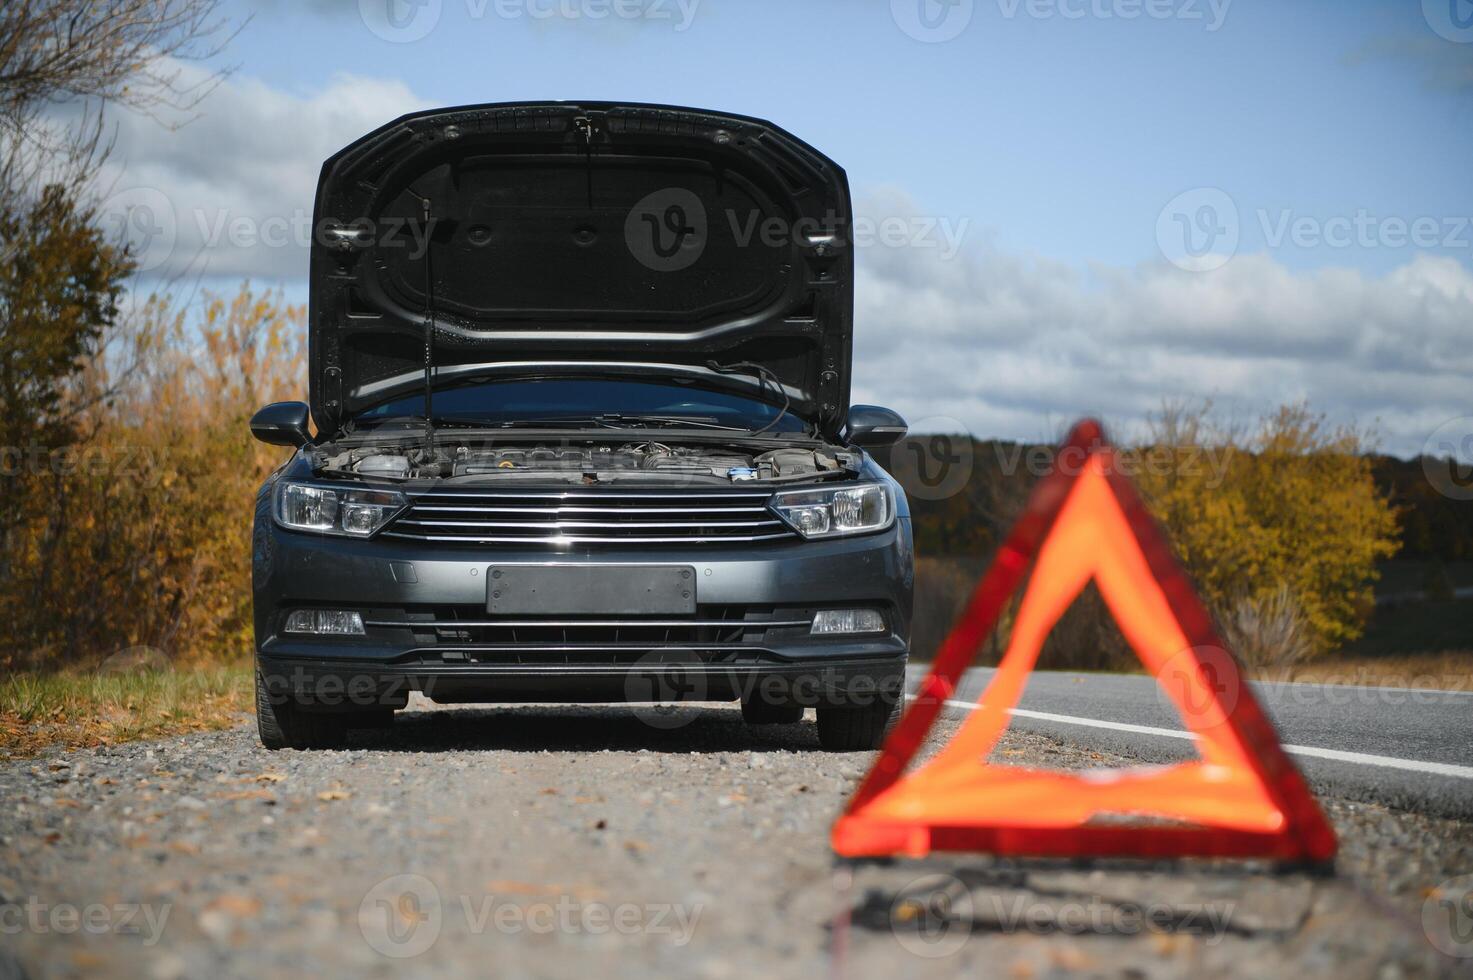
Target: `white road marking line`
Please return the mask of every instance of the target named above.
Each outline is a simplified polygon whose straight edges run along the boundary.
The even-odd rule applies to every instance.
[[[1303,681],[1299,682],[1264,680],[1256,680],[1248,682],[1256,689],[1275,687],[1313,687],[1424,695],[1473,697],[1473,690],[1426,688],[1322,683]]]
[[[1276,687],[1329,688],[1366,691],[1415,694],[1421,695],[1473,697],[1473,689],[1455,689],[1383,686],[1356,684],[1325,683],[1305,681],[1252,680],[1248,683],[1256,689]],[[927,675],[930,668],[908,667],[908,676],[919,679]],[[988,677],[996,668],[971,668],[966,673],[979,677]],[[1144,674],[1103,674],[1097,676],[1134,678],[1140,680],[1150,680]],[[1069,674],[1063,675],[1080,680],[1090,675]]]
[[[1320,748],[1285,744],[1281,747],[1288,753],[1310,757],[1473,780],[1473,767]],[[1017,708],[1009,710],[1011,715],[1049,722],[1141,734],[1190,740],[1197,740],[1194,733],[1178,730],[1062,715]],[[976,710],[978,706],[975,702],[947,699],[944,705],[967,710]],[[906,698],[914,700],[917,696],[909,693]]]

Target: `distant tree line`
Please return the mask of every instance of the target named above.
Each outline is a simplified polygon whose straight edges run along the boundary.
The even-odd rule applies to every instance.
[[[1287,663],[1331,652],[1360,637],[1373,608],[1372,588],[1381,562],[1394,556],[1473,559],[1473,505],[1440,495],[1424,476],[1421,462],[1369,454],[1365,433],[1332,425],[1303,405],[1287,405],[1269,414],[1250,430],[1217,427],[1206,405],[1189,410],[1171,406],[1154,419],[1147,439],[1120,448],[1142,493],[1239,656],[1255,662]],[[919,560],[916,650],[924,657],[943,637],[999,543],[1024,508],[1033,484],[1050,465],[1052,446],[918,434],[896,446],[887,462],[909,495]],[[1131,658],[1097,594],[1090,588],[1057,628],[1043,654],[1059,667],[1119,667]],[[1001,637],[983,655],[999,655]]]

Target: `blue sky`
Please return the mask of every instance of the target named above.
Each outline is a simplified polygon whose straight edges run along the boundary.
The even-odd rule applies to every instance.
[[[1472,215],[1473,78],[1460,90],[1430,82],[1431,55],[1397,57],[1377,48],[1398,42],[1453,47],[1433,33],[1416,4],[1231,0],[1214,10],[1206,0],[1174,2],[1172,18],[1093,16],[1092,9],[1127,9],[1097,0],[1045,5],[1047,17],[1031,17],[1023,0],[978,0],[962,33],[943,43],[920,43],[900,31],[887,0],[696,0],[687,27],[674,0],[645,20],[536,18],[564,0],[530,0],[505,6],[518,17],[497,16],[496,0],[442,0],[436,27],[421,41],[391,44],[365,29],[355,0],[318,4],[250,3],[254,18],[231,53],[243,71],[301,93],[322,87],[338,72],[391,76],[436,105],[549,98],[612,98],[718,107],[772,119],[822,148],[848,168],[854,186],[903,185],[927,212],[968,216],[1005,248],[1035,251],[1063,261],[1129,263],[1155,255],[1155,215],[1175,192],[1205,185],[1223,188],[1248,212],[1241,249],[1264,247],[1258,210],[1311,215]],[[1406,258],[1405,249],[1289,247],[1283,260],[1299,267],[1334,263],[1384,271]],[[410,0],[366,0],[398,6],[410,18]]]
[[[119,184],[161,189],[179,216],[181,244],[201,207],[257,216],[307,208],[317,160],[371,127],[418,106],[557,98],[624,99],[722,108],[773,119],[846,166],[861,213],[943,223],[957,233],[956,245],[862,251],[856,394],[890,403],[937,428],[957,423],[983,436],[1050,437],[1072,415],[1091,410],[1130,427],[1165,400],[1209,398],[1243,416],[1303,397],[1341,422],[1376,426],[1387,449],[1414,453],[1437,426],[1468,411],[1463,398],[1472,364],[1461,340],[1473,323],[1473,25],[1473,0],[1386,3],[1255,0],[950,0],[683,0],[231,0],[251,20],[228,51],[237,73],[201,107],[202,118],[172,133],[131,121],[119,141],[129,167]],[[274,282],[301,296],[306,255],[299,249],[222,249],[206,246],[208,279]],[[929,14],[947,40],[924,42],[918,14]],[[888,381],[865,380],[864,365],[884,364]],[[1187,231],[1200,255],[1181,252]]]

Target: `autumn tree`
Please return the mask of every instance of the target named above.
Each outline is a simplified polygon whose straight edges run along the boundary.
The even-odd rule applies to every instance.
[[[1180,556],[1235,646],[1262,651],[1250,659],[1284,661],[1338,647],[1358,637],[1371,608],[1377,562],[1394,554],[1398,547],[1397,514],[1375,484],[1366,434],[1350,427],[1335,427],[1303,405],[1281,406],[1250,432],[1210,429],[1208,410],[1170,410],[1157,417],[1150,443],[1131,452],[1134,474],[1149,507],[1167,529]],[[1286,639],[1264,643],[1259,636],[1270,633]]]
[[[78,518],[68,496],[71,461],[92,433],[78,423],[93,405],[114,391],[81,392],[83,373],[103,358],[122,321],[124,287],[135,264],[125,245],[99,226],[97,176],[109,153],[107,114],[115,109],[157,114],[167,110],[182,122],[222,76],[219,70],[186,70],[188,61],[212,58],[231,37],[234,25],[219,14],[220,0],[5,0],[0,5],[0,441],[0,602],[8,612],[29,613],[46,597],[55,568],[49,562]],[[12,629],[12,640],[28,642]]]

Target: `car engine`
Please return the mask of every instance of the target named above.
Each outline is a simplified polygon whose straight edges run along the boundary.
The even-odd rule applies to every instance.
[[[363,477],[394,480],[433,479],[455,483],[564,482],[578,484],[661,483],[672,479],[716,483],[733,483],[813,478],[859,467],[859,454],[836,448],[779,448],[753,454],[750,449],[727,445],[685,445],[650,441],[621,444],[499,445],[482,447],[469,445],[438,446],[433,455],[393,446],[319,447],[314,461],[319,472],[353,473]]]

